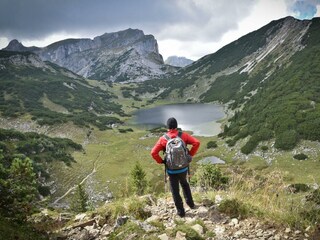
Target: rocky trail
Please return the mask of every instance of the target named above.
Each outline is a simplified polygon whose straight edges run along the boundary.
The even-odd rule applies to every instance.
[[[59,238],[53,239],[80,240],[84,240],[95,239],[99,240],[112,239],[124,239],[128,240],[137,239],[154,239],[169,240],[173,239],[180,240],[195,239],[228,240],[247,240],[251,239],[268,240],[280,240],[284,239],[293,240],[300,240],[319,239],[311,233],[310,229],[301,230],[295,230],[285,226],[280,226],[252,218],[245,219],[237,218],[232,218],[218,211],[217,204],[207,199],[197,204],[195,209],[186,208],[186,216],[183,218],[178,217],[173,202],[171,198],[154,200],[150,195],[142,197],[146,198],[148,203],[144,209],[151,216],[145,220],[140,220],[128,215],[118,216],[115,222],[109,224],[106,218],[100,215],[94,215],[80,214],[75,217],[75,223],[59,232]],[[134,231],[130,230],[124,226],[131,223],[139,230]],[[181,228],[182,224],[186,228]],[[183,229],[189,229],[184,231]]]

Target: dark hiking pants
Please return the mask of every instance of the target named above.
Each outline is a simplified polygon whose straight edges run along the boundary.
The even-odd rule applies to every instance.
[[[177,174],[169,174],[170,187],[175,205],[177,210],[178,215],[183,216],[185,215],[185,212],[182,199],[180,195],[180,191],[179,184],[181,185],[183,192],[184,197],[186,202],[189,207],[193,208],[194,204],[189,184],[187,180],[187,171],[185,171],[185,172]]]

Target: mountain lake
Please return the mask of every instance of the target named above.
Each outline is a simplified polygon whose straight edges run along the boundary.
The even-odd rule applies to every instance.
[[[150,129],[161,126],[165,126],[168,118],[173,117],[177,119],[178,124],[178,128],[188,131],[192,131],[194,135],[201,136],[214,136],[220,133],[221,129],[221,125],[218,121],[225,117],[224,109],[223,105],[213,104],[174,104],[170,105],[166,105],[158,106],[153,108],[145,109],[141,109],[135,112],[134,115],[133,122],[138,125],[144,128]]]

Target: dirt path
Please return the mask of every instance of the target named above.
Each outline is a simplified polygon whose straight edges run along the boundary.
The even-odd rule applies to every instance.
[[[60,197],[55,200],[54,203],[55,204],[56,204],[61,200],[64,198],[71,192],[79,185],[84,183],[89,177],[95,173],[96,173],[97,169],[97,164],[98,160],[100,157],[102,153],[102,151],[99,151],[99,152],[95,160],[94,161],[93,165],[93,169],[85,178],[84,177],[80,183],[68,189],[68,191]]]

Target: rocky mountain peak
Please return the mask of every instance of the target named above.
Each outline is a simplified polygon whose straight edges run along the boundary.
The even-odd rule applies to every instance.
[[[93,39],[86,38],[80,39],[66,39],[51,44],[43,48],[29,47],[25,47],[16,40],[11,41],[7,48],[3,49],[9,51],[30,51],[39,55],[42,60],[52,62],[68,69],[82,76],[99,80],[116,81],[142,81],[153,78],[159,77],[171,71],[177,70],[164,65],[163,57],[159,53],[157,42],[153,35],[145,35],[142,30],[130,28],[119,32],[106,33]]]
[[[126,45],[131,44],[145,36],[142,30],[134,29],[128,28],[130,29],[120,31],[118,32],[106,33],[100,36],[94,38],[94,42],[98,42],[102,45],[110,47],[118,47],[122,45]]]
[[[4,50],[11,51],[21,51],[25,50],[25,48],[27,47],[23,46],[23,44],[16,39],[12,39],[14,40],[11,40],[6,48],[4,48]]]

